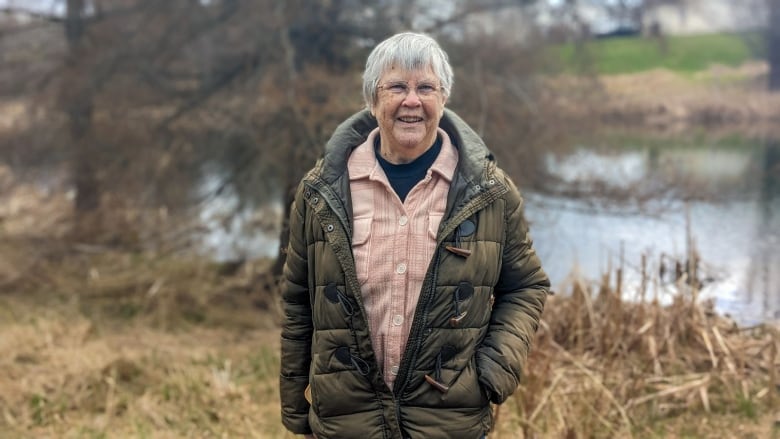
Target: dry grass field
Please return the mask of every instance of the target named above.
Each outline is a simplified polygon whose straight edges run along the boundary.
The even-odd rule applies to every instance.
[[[0,351],[4,359],[0,363],[0,430],[5,432],[2,437],[92,438],[113,437],[162,438],[225,437],[285,437],[279,420],[277,380],[278,362],[276,331],[259,329],[242,331],[195,327],[173,331],[155,329],[142,324],[129,323],[108,329],[92,323],[89,319],[66,310],[18,308],[13,323],[4,323],[0,331]]]
[[[256,276],[247,268],[230,276],[220,275],[212,264],[197,259],[164,261],[111,252],[39,251],[16,248],[14,263],[27,269],[0,290],[0,435],[4,438],[292,438],[280,425],[278,399],[278,333],[273,300],[259,300],[266,293],[243,289]],[[780,438],[778,381],[780,336],[774,327],[740,328],[695,301],[689,293],[680,294],[666,307],[648,297],[643,304],[620,300],[615,283],[607,276],[596,283],[575,279],[549,301],[521,390],[497,411],[497,426],[490,438],[699,438]],[[8,245],[1,252],[8,264]]]

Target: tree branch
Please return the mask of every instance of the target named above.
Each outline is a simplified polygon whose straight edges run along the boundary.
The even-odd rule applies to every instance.
[[[471,4],[460,11],[444,19],[436,20],[433,24],[422,29],[422,32],[429,33],[448,25],[457,23],[474,14],[491,11],[497,11],[506,8],[516,6],[520,6],[532,3],[534,0],[501,0],[494,2],[490,2],[483,4]]]

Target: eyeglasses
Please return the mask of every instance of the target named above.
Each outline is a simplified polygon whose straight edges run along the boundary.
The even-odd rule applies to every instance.
[[[397,97],[407,97],[411,89],[408,82],[399,81],[397,82],[392,82],[380,85],[376,88],[386,91],[390,96]],[[416,95],[421,99],[428,99],[434,97],[442,88],[433,84],[424,82],[418,84],[415,88]]]

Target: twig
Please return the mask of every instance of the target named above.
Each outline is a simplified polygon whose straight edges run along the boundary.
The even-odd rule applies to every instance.
[[[732,373],[736,374],[736,369],[734,363],[730,360],[733,355],[730,350],[727,346],[717,327],[713,326],[712,331],[720,347],[726,356],[724,360],[728,368]]]
[[[549,387],[547,388],[540,401],[532,413],[528,418],[528,422],[531,423],[541,411],[541,410],[546,404],[550,398],[552,394],[557,387],[563,376],[561,372],[557,373]]]
[[[703,329],[700,331],[710,356],[711,362],[714,369],[717,369],[718,365],[717,359],[714,353],[713,347],[706,330]]]
[[[568,360],[579,369],[595,383],[607,397],[610,401],[617,409],[631,437],[634,437],[630,432],[632,424],[623,406],[620,405],[610,390],[605,386],[601,380],[597,377],[586,367],[579,361],[570,354],[561,346],[556,343],[552,342]]]
[[[632,407],[666,396],[697,388],[698,387],[705,385],[709,383],[710,377],[706,376],[700,380],[695,381],[687,384],[670,388],[648,395],[638,398],[630,400],[627,406]]]

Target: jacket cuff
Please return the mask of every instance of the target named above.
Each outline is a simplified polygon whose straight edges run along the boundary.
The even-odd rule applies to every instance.
[[[282,411],[281,415],[283,425],[291,432],[297,434],[310,434],[312,431],[308,421],[308,415],[310,407],[309,403],[305,398],[304,392],[308,382],[308,376],[302,376],[288,377],[280,376],[280,391]]]
[[[291,433],[301,435],[312,434],[312,431],[308,422],[308,414],[287,414],[283,413],[282,418],[282,423]]]
[[[514,376],[505,370],[502,366],[487,355],[478,351],[476,356],[479,381],[488,393],[488,397],[493,404],[502,404],[516,389],[518,384]]]

